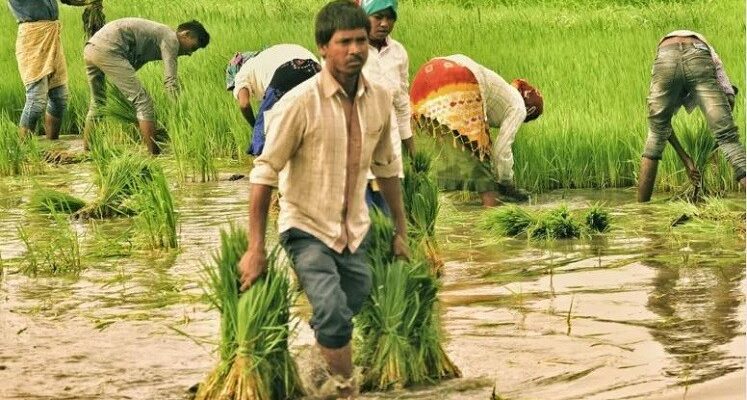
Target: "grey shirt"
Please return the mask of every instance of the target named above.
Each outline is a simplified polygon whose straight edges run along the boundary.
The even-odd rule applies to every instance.
[[[125,58],[136,71],[148,62],[156,60],[164,60],[164,83],[168,92],[175,95],[179,88],[177,73],[177,58],[179,50],[179,43],[176,32],[168,26],[155,22],[138,18],[123,18],[108,23],[89,39],[88,43],[94,45],[96,49],[106,51]]]
[[[41,21],[54,21],[59,19],[59,12],[57,2],[56,0],[9,0],[8,3],[10,9],[18,23]]]

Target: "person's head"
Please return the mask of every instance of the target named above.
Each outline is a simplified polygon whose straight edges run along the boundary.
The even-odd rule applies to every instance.
[[[335,0],[324,6],[316,16],[315,29],[316,42],[321,55],[325,61],[325,65],[333,74],[338,73],[346,75],[357,75],[361,70],[367,59],[368,53],[368,32],[370,28],[370,23],[363,10],[354,3],[348,0]]]
[[[369,33],[369,39],[372,41],[384,41],[389,34],[393,31],[395,23],[397,19],[397,0],[362,0],[361,6],[367,15],[369,19],[371,26]]]
[[[529,122],[538,118],[543,113],[543,104],[544,104],[542,95],[539,90],[531,85],[524,79],[514,79],[511,83],[519,92],[524,100],[527,114],[524,122]]]
[[[179,55],[185,55],[189,56],[198,49],[204,48],[210,43],[210,35],[201,23],[195,20],[193,20],[180,24],[177,29],[177,37],[179,41]]]

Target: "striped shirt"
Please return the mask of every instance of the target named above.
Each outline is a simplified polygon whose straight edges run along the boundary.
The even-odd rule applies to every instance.
[[[370,168],[376,177],[393,177],[397,175],[399,159],[393,151],[390,136],[391,97],[386,89],[360,76],[355,96],[349,99],[342,88],[325,67],[322,72],[291,90],[270,110],[265,113],[267,140],[263,152],[255,161],[250,176],[250,183],[278,187],[281,195],[278,232],[283,232],[291,228],[297,228],[313,235],[332,249],[340,253],[347,247],[352,253],[359,247],[370,225],[365,199],[366,173]]]

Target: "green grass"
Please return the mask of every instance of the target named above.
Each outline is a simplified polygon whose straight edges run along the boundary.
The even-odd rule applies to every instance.
[[[10,121],[7,114],[3,111],[0,115],[0,176],[32,175],[41,172],[43,168],[42,160],[43,158],[42,152],[39,147],[37,139],[33,136],[22,139],[19,134],[18,127]]]
[[[133,208],[137,214],[135,218],[135,226],[145,246],[150,249],[167,248],[178,248],[177,225],[177,214],[175,210],[174,201],[166,178],[160,166],[155,165],[149,169],[150,175],[142,182],[138,192],[133,199]]]
[[[584,188],[628,187],[635,184],[647,129],[646,100],[656,43],[665,32],[686,27],[703,33],[717,49],[735,85],[745,89],[744,2],[733,0],[715,1],[562,0],[442,0],[434,3],[415,0],[401,2],[394,37],[404,44],[410,56],[411,77],[424,62],[434,56],[462,53],[495,70],[506,79],[524,77],[539,87],[546,100],[545,115],[521,128],[515,141],[515,170],[518,185],[538,193],[556,188]],[[223,68],[234,52],[280,43],[298,43],[316,51],[313,36],[313,15],[326,1],[312,0],[237,3],[228,8],[215,0],[163,4],[152,1],[105,3],[108,20],[137,15],[174,26],[193,17],[203,22],[213,37],[209,47],[179,61],[179,73],[184,89],[177,106],[164,95],[162,66],[157,63],[145,66],[138,74],[157,105],[157,117],[167,126],[174,148],[169,150],[185,164],[184,179],[209,180],[212,176],[210,161],[200,160],[201,165],[189,166],[196,152],[203,152],[200,157],[242,157],[251,134],[231,95],[224,88]],[[78,132],[83,123],[89,96],[82,60],[84,37],[79,8],[62,6],[63,40],[70,76],[70,111],[64,120],[64,132]],[[12,121],[17,120],[25,98],[13,57],[0,58],[0,72],[8,78],[0,82],[0,99]],[[657,190],[678,192],[688,180],[671,149],[667,149],[661,164]],[[729,169],[719,154],[715,163],[719,179],[706,184],[715,193],[736,188]],[[697,111],[694,116],[676,115],[675,132],[687,135],[686,130],[696,130],[702,118]],[[744,101],[739,97],[735,115],[740,131],[744,131]],[[15,34],[0,37],[0,48],[13,49]],[[0,13],[2,26],[15,26],[10,13]],[[191,143],[177,151],[176,139]],[[243,21],[263,21],[262,25],[247,24]]]

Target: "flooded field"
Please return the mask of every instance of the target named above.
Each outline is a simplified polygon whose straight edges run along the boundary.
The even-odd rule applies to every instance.
[[[503,399],[737,399],[745,398],[745,244],[743,219],[737,227],[716,221],[705,224],[685,223],[672,227],[673,219],[683,212],[678,204],[668,204],[663,197],[649,205],[636,205],[633,190],[555,192],[535,198],[530,208],[566,204],[572,209],[602,201],[612,213],[612,232],[576,240],[545,242],[498,238],[477,227],[483,212],[474,202],[444,195],[438,228],[439,247],[446,264],[441,293],[443,327],[447,335],[446,351],[465,376],[433,387],[398,392],[366,394],[364,398],[465,399],[488,400],[494,390]],[[134,249],[128,219],[75,223],[86,268],[76,277],[29,277],[19,272],[26,249],[18,234],[20,228],[42,232],[49,228],[49,219],[25,208],[30,194],[36,186],[59,188],[84,198],[92,197],[90,164],[55,167],[43,175],[30,178],[0,179],[0,376],[0,399],[181,399],[214,366],[219,314],[203,301],[199,270],[218,242],[218,231],[232,221],[243,222],[247,217],[248,182],[243,180],[174,186],[179,222],[179,251],[150,252]],[[297,352],[312,343],[312,334],[303,322],[292,346]],[[744,215],[743,192],[728,199],[727,204]],[[308,308],[301,304],[297,314],[308,315]]]

